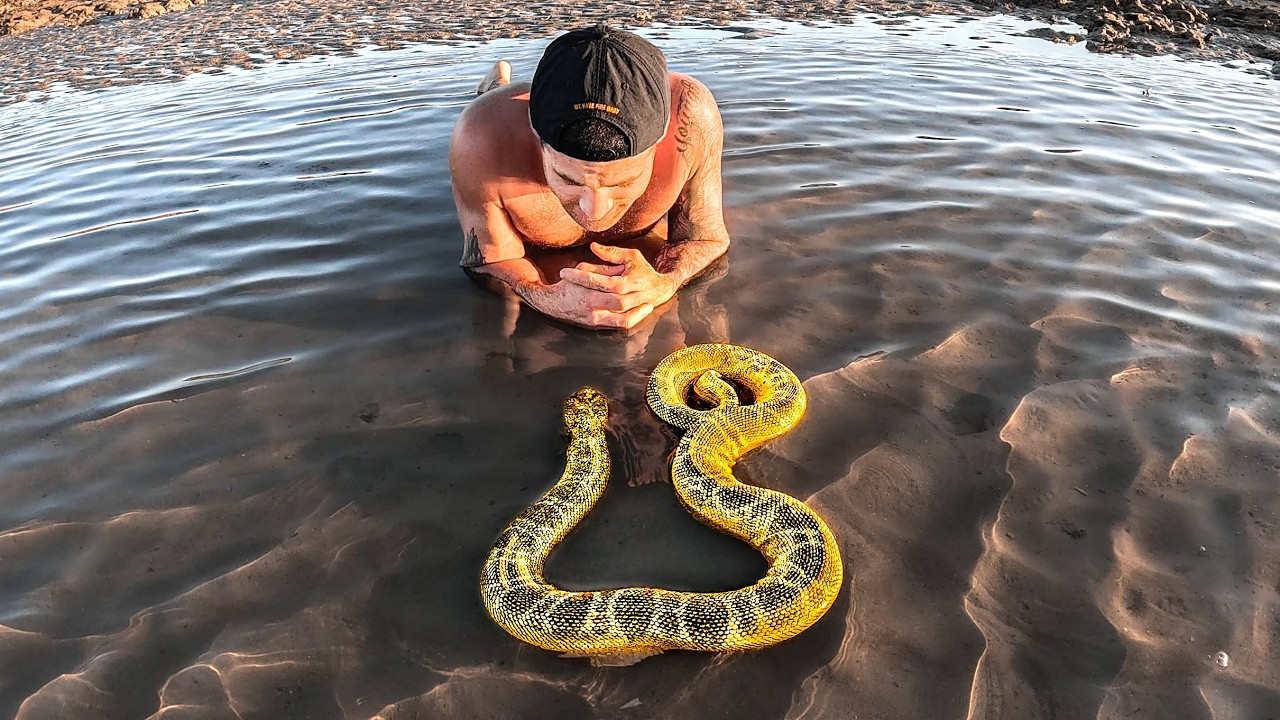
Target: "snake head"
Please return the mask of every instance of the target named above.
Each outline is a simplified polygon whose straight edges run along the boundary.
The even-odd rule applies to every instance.
[[[566,429],[572,432],[589,430],[603,425],[608,417],[608,402],[606,397],[601,393],[589,387],[581,389],[566,399],[564,403],[564,418]]]

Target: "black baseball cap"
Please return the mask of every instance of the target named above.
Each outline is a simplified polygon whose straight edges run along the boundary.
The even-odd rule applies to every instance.
[[[659,141],[664,136],[670,112],[670,88],[665,57],[657,47],[636,34],[602,25],[571,31],[555,39],[544,52],[531,83],[529,110],[531,125],[543,141],[557,151],[584,160],[595,160],[561,148],[560,137],[566,126],[583,117],[595,117],[616,127],[627,139],[629,146],[627,157],[638,155]]]

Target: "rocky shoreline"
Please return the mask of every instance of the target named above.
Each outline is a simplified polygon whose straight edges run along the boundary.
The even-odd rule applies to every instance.
[[[0,0],[0,105],[19,101],[56,83],[89,88],[184,76],[194,72],[215,72],[230,66],[252,67],[273,61],[327,53],[348,53],[368,45],[391,49],[412,42],[549,36],[564,28],[602,20],[630,27],[652,24],[740,26],[765,17],[785,20],[843,22],[867,15],[983,15],[1009,13],[1049,24],[1073,22],[1085,28],[1084,35],[1044,28],[1027,33],[1053,42],[1084,42],[1096,52],[1176,53],[1182,56],[1221,60],[1270,61],[1269,69],[1254,67],[1249,71],[1280,78],[1280,0],[1214,0],[1210,3],[1175,0],[817,0],[794,2],[783,0],[688,0],[667,3],[594,0],[514,6],[496,2],[365,0],[357,5],[347,0],[254,0]]]
[[[1151,54],[1191,51],[1195,55],[1249,57],[1273,62],[1273,75],[1280,77],[1280,3],[1276,0],[1214,0],[1210,3],[1185,0],[974,0],[983,6],[995,10],[1009,12],[1025,9],[1057,13],[1086,28],[1088,49],[1099,52],[1132,52]]]
[[[1211,3],[1199,3],[1188,0],[973,0],[978,7],[1007,12],[1019,9],[1043,10],[1058,13],[1088,29],[1089,48],[1101,52],[1128,51],[1159,53],[1187,49],[1206,50],[1216,41],[1228,40],[1227,44],[1262,59],[1280,62],[1280,0],[1215,0]],[[0,0],[0,36],[21,33],[49,26],[76,27],[112,19],[148,19],[202,5],[204,0]],[[647,7],[642,3],[615,8],[634,15],[636,20],[676,19],[682,16],[717,17],[727,10],[737,15],[754,14],[776,17],[821,17],[835,19],[860,11],[875,11],[888,3],[850,2],[846,0],[821,0],[805,3],[755,2],[718,3],[692,2],[662,3]],[[894,3],[895,8],[917,8],[927,12],[947,9],[940,3]],[[464,17],[471,10],[464,5],[447,9]],[[585,3],[589,7],[619,6],[620,3]],[[247,7],[232,3],[231,11]],[[416,9],[399,5],[401,9],[412,12]]]
[[[77,27],[104,18],[122,16],[135,19],[145,19],[188,9],[194,5],[204,4],[205,0],[167,0],[160,2],[149,0],[109,0],[85,2],[81,0],[3,0],[0,4],[0,35],[21,33],[49,26],[64,26]]]

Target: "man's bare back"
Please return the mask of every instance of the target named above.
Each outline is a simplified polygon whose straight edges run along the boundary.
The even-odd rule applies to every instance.
[[[535,309],[562,320],[590,327],[633,327],[726,251],[729,241],[721,206],[720,158],[723,140],[719,114],[710,92],[694,78],[669,72],[670,110],[664,131],[658,140],[638,154],[605,161],[582,160],[552,149],[530,125],[530,83],[504,84],[497,65],[495,87],[478,98],[461,114],[453,133],[449,159],[455,198],[465,239],[462,265],[473,275],[490,279],[496,290],[512,292]],[[646,257],[637,244],[640,239],[665,236],[666,240]]]

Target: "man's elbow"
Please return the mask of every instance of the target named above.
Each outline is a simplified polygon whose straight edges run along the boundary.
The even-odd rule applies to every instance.
[[[513,294],[513,291],[508,283],[503,281],[494,275],[489,264],[471,266],[461,266],[462,271],[476,284],[492,292],[503,295]]]
[[[707,254],[709,260],[715,260],[721,258],[728,252],[731,243],[730,234],[726,231],[708,235],[701,239],[705,244],[708,249]]]
[[[506,297],[524,299],[524,292],[531,288],[538,286],[541,281],[541,276],[536,269],[531,270],[521,267],[522,260],[493,262],[472,266],[463,266],[462,271],[478,285],[490,291]]]

